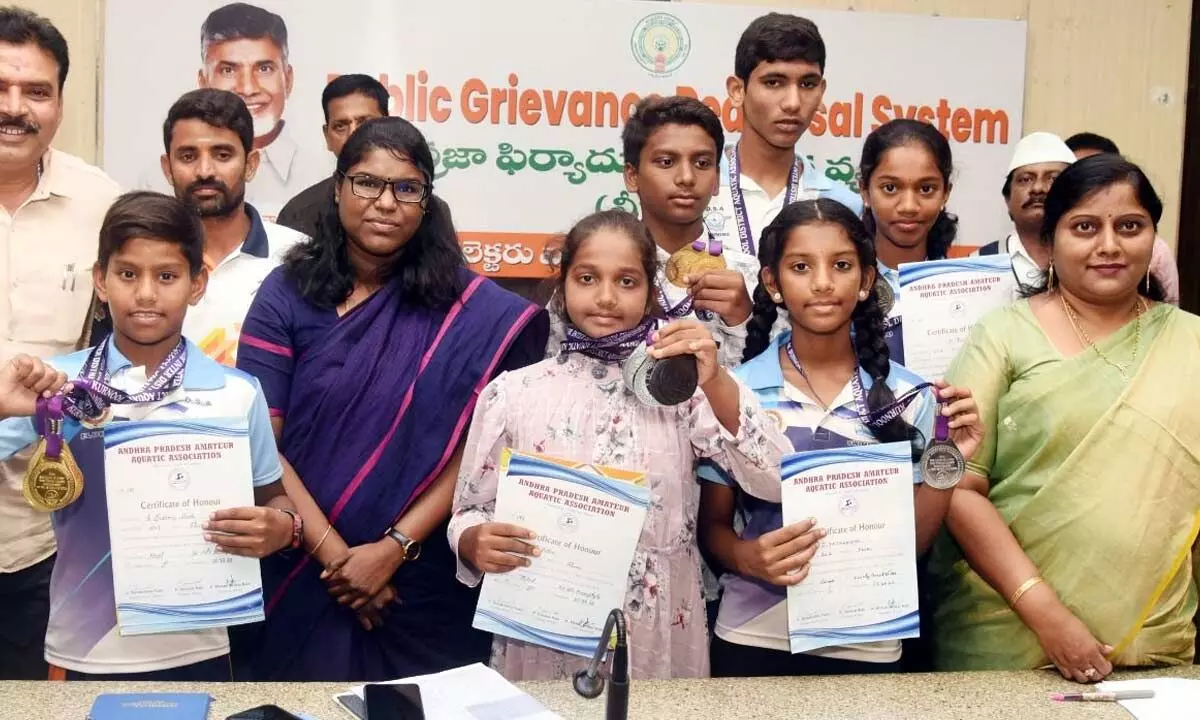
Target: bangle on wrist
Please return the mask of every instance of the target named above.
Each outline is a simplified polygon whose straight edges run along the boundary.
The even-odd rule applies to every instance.
[[[329,536],[333,528],[331,522],[316,544],[311,549],[309,552],[309,556],[315,556],[318,550]]]
[[[1031,589],[1039,584],[1044,583],[1044,579],[1036,575],[1027,580],[1018,587],[1009,598],[1008,604],[1010,608],[1014,608],[1023,596]]]

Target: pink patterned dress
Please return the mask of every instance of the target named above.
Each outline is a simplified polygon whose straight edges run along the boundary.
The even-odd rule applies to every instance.
[[[451,546],[456,550],[464,529],[491,520],[497,491],[497,464],[504,448],[645,472],[652,499],[628,578],[625,607],[629,623],[632,675],[636,678],[705,677],[709,671],[706,624],[696,534],[700,489],[694,475],[698,458],[710,458],[729,471],[744,490],[765,500],[780,500],[779,460],[789,443],[757,403],[754,393],[740,385],[739,431],[735,437],[721,427],[701,391],[685,404],[666,408],[645,407],[626,391],[618,368],[579,354],[565,354],[500,376],[487,386],[475,411],[462,462],[449,529]],[[511,680],[563,679],[586,665],[586,659],[499,636],[493,644],[492,666]],[[477,585],[482,575],[460,559],[458,578],[467,585]]]

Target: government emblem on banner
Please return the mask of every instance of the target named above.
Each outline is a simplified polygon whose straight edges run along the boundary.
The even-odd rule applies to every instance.
[[[689,33],[683,23],[673,15],[659,12],[651,14],[639,21],[633,31],[631,42],[632,55],[638,64],[654,76],[665,77],[681,67],[689,55],[691,42]]]

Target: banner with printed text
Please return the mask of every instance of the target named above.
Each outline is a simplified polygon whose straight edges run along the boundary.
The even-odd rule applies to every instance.
[[[684,94],[700,98],[721,114],[729,143],[735,143],[743,121],[725,93],[738,37],[749,22],[771,9],[758,6],[646,2],[634,0],[445,0],[435,3],[358,0],[333,4],[319,0],[255,0],[254,4],[279,16],[285,29],[286,49],[273,42],[202,44],[202,27],[210,13],[227,4],[218,0],[108,0],[105,39],[103,166],[122,186],[168,190],[159,165],[162,123],[170,105],[183,93],[200,86],[227,88],[242,95],[253,113],[263,160],[246,198],[271,218],[289,198],[329,175],[334,162],[322,135],[321,91],[335,75],[360,71],[379,78],[391,93],[391,113],[412,120],[432,143],[436,164],[435,191],[450,203],[466,257],[475,269],[500,277],[542,277],[550,272],[546,242],[592,210],[616,207],[638,212],[637,197],[623,185],[620,129],[636,100],[650,94]],[[959,244],[973,247],[1001,238],[1010,229],[1000,191],[1007,162],[1022,130],[1026,29],[1025,22],[777,8],[806,15],[819,25],[828,50],[825,101],[797,149],[829,177],[856,188],[855,171],[863,138],[881,123],[901,116],[933,123],[951,139],[957,172],[949,208],[960,216]]]

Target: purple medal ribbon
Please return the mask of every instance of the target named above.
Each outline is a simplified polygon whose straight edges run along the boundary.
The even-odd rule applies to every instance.
[[[82,421],[100,418],[111,405],[119,405],[158,402],[182,387],[186,360],[186,343],[182,340],[173,348],[141,390],[135,393],[129,393],[115,388],[107,383],[108,372],[107,368],[108,346],[111,341],[111,334],[103,342],[92,349],[78,378],[72,382],[73,389],[63,400],[61,410],[74,419]]]
[[[729,164],[729,186],[733,213],[737,227],[742,250],[751,255],[756,255],[755,239],[751,232],[744,196],[740,183],[741,168],[740,163],[740,154],[738,146],[725,149]],[[795,156],[786,187],[784,206],[796,201],[799,191],[801,172],[801,161],[799,156]]]
[[[45,456],[53,460],[60,459],[64,440],[63,434],[64,404],[62,395],[56,395],[50,398],[39,397],[36,401],[35,431],[46,440]]]
[[[935,441],[941,443],[948,442],[950,437],[949,418],[942,414],[940,410],[941,406],[939,404],[939,410],[936,416],[935,423]]]
[[[671,306],[665,292],[660,285],[657,289],[657,296],[658,302],[667,317],[673,319],[680,319],[686,317],[692,312],[694,305],[694,297],[689,294],[678,304]],[[711,315],[710,311],[699,310],[696,315],[700,316],[703,313]]]
[[[606,363],[619,364],[627,359],[637,347],[645,342],[655,328],[655,321],[651,318],[646,318],[637,326],[599,338],[592,338],[573,326],[566,327],[566,339],[562,342],[561,349],[563,353],[578,352]]]
[[[924,382],[915,386],[888,405],[873,411],[869,409],[866,399],[866,394],[859,373],[857,363],[851,377],[851,388],[858,418],[873,431],[881,429],[901,415],[924,389],[935,387],[932,383]],[[789,341],[786,347],[786,352],[793,365],[802,376],[807,376],[795,352],[793,343]],[[944,419],[939,413],[938,422]],[[949,438],[947,423],[945,433]],[[939,424],[938,433],[942,431]]]

